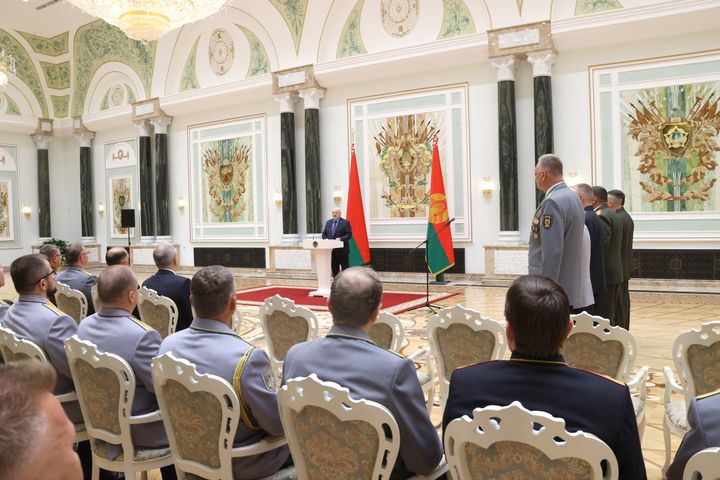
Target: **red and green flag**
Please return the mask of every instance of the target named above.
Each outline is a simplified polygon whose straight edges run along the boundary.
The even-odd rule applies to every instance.
[[[435,275],[439,274],[452,267],[455,263],[451,227],[447,226],[449,219],[445,190],[436,136],[433,143],[433,158],[431,170],[430,200],[428,218],[426,257],[429,272]]]
[[[367,234],[364,211],[356,158],[355,147],[353,143],[351,150],[349,185],[347,211],[347,220],[350,222],[352,230],[352,237],[349,242],[349,266],[361,266],[370,262],[370,252]]]

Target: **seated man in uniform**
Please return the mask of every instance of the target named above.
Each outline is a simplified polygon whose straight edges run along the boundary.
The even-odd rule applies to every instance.
[[[399,455],[393,470],[392,479],[407,478],[415,474],[424,474],[433,470],[442,459],[442,448],[437,432],[429,419],[422,390],[412,361],[376,345],[370,339],[368,333],[378,316],[382,294],[382,285],[375,272],[368,267],[352,267],[339,273],[335,278],[332,285],[328,305],[333,321],[333,326],[325,338],[296,345],[289,350],[283,368],[284,380],[316,374],[320,380],[331,381],[348,388],[353,398],[375,401],[389,409],[398,424],[400,435]]]
[[[88,308],[87,314],[91,316],[95,311],[92,299],[91,289],[97,282],[97,277],[88,273],[85,269],[88,262],[89,252],[82,243],[74,243],[67,247],[66,256],[67,268],[57,275],[57,281],[67,285],[71,288],[82,292],[86,296]]]
[[[199,373],[216,375],[228,381],[237,391],[242,414],[235,437],[235,446],[251,444],[269,436],[279,436],[284,434],[277,404],[277,393],[268,356],[263,350],[254,347],[235,334],[230,327],[236,307],[235,282],[231,270],[221,266],[211,266],[200,269],[193,277],[191,283],[191,299],[196,315],[190,327],[167,337],[163,340],[159,354],[172,352],[175,357],[185,359],[195,365]],[[233,459],[233,475],[235,480],[257,478],[273,474],[290,461],[289,448],[285,445],[258,455]]]
[[[160,334],[144,323],[133,317],[131,313],[136,306],[138,282],[130,267],[121,265],[113,265],[104,270],[98,278],[98,298],[102,306],[98,312],[85,318],[80,324],[77,335],[80,339],[94,343],[101,352],[113,353],[127,361],[135,374],[136,382],[136,389],[132,407],[132,415],[141,415],[158,410],[158,404],[155,396],[151,368],[152,358],[157,355],[162,340]],[[132,433],[135,444],[142,447],[159,448],[168,446],[168,442],[162,421],[132,426]],[[163,480],[176,479],[174,465],[161,468]],[[121,454],[122,450],[118,448],[116,454]]]
[[[38,253],[46,257],[47,258],[51,268],[57,271],[60,269],[62,262],[62,254],[58,246],[54,244],[50,243],[46,243],[41,246]],[[56,305],[54,294],[48,296],[50,302]]]
[[[129,254],[127,250],[123,247],[117,247],[117,246],[109,249],[106,253],[105,257],[107,266],[118,265],[130,266],[129,258]]]
[[[505,308],[507,342],[512,354],[510,361],[492,361],[459,368],[452,375],[448,398],[443,418],[443,432],[450,421],[465,415],[472,416],[473,409],[494,405],[505,406],[517,400],[527,409],[543,411],[566,420],[566,429],[571,432],[580,430],[596,435],[610,447],[617,458],[620,480],[641,480],[647,478],[634,411],[627,386],[609,378],[567,366],[559,352],[573,325],[569,317],[569,301],[561,287],[553,281],[543,276],[528,275],[516,279],[507,292]]]

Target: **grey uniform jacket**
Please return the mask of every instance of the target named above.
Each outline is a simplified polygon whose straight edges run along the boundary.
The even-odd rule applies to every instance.
[[[158,406],[154,391],[151,369],[151,361],[158,353],[162,338],[158,332],[135,318],[127,311],[110,308],[101,308],[98,312],[85,318],[80,324],[77,334],[80,339],[94,343],[101,352],[112,353],[121,357],[131,366],[136,378],[136,390],[132,408],[132,415],[146,414],[157,410]],[[161,447],[169,444],[161,421],[148,424],[136,425],[132,426],[132,435],[136,445],[148,447]]]
[[[600,219],[603,227],[604,237],[604,254],[606,285],[615,285],[623,282],[622,246],[623,232],[623,223],[619,216],[605,202],[594,209]]]
[[[542,275],[552,279],[561,285],[568,297],[571,305],[577,308],[584,307],[582,297],[582,280],[583,272],[581,264],[584,225],[585,221],[584,209],[576,193],[569,189],[563,181],[549,188],[533,218],[529,244],[528,261],[530,274]]]
[[[32,341],[42,348],[57,371],[58,375],[55,390],[56,394],[66,393],[75,390],[63,342],[77,333],[77,325],[76,321],[58,309],[48,301],[47,297],[36,295],[20,295],[18,301],[9,308],[2,322],[3,326],[15,332],[18,337]],[[78,402],[63,403],[66,413],[72,422],[79,423],[83,421]]]
[[[189,328],[173,334],[165,338],[161,345],[159,355],[171,351],[176,357],[185,359],[194,364],[199,373],[216,375],[228,381],[234,388],[249,414],[251,429],[241,419],[235,438],[235,446],[247,445],[256,442],[269,435],[278,436],[284,434],[277,405],[277,392],[273,380],[272,371],[267,354],[261,349],[253,349],[243,367],[240,362],[247,350],[254,347],[235,334],[233,330],[220,322],[196,317]],[[262,454],[233,460],[233,474],[235,480],[256,478],[269,475],[277,471],[289,457],[287,445]],[[239,382],[235,381],[235,374],[239,373]]]
[[[293,346],[287,353],[283,368],[284,381],[291,378],[307,376],[314,372],[321,380],[334,382],[348,388],[353,398],[371,400],[381,404],[390,410],[398,425],[400,433],[400,448],[399,455],[408,470],[415,473],[427,473],[437,466],[442,456],[442,447],[437,433],[429,419],[422,390],[412,361],[375,345],[364,331],[351,327],[334,325],[325,338]]]
[[[92,301],[91,287],[97,283],[97,277],[77,266],[71,266],[57,274],[56,281],[67,285],[74,289],[82,292],[86,297],[88,305],[88,316],[96,312]]]

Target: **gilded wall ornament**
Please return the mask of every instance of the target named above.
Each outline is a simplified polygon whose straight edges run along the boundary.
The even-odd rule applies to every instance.
[[[417,23],[418,13],[418,0],[382,0],[381,7],[381,19],[383,27],[388,34],[397,37],[402,37],[412,31]]]
[[[126,90],[122,84],[116,84],[110,88],[108,96],[108,104],[110,108],[122,106],[127,103],[127,94]]]
[[[206,221],[214,222],[239,222],[241,215],[246,208],[248,199],[243,196],[246,190],[246,182],[250,174],[249,170],[251,165],[251,142],[238,139],[226,139],[202,144],[202,168],[207,184],[207,193],[209,197],[208,207],[210,216]]]
[[[234,59],[235,53],[234,46],[234,42],[230,33],[223,29],[217,29],[210,35],[209,46],[209,61],[212,71],[218,75],[223,75],[231,69]]]

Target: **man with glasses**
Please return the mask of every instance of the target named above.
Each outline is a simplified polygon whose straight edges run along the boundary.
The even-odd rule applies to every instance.
[[[62,260],[62,254],[59,248],[54,244],[48,243],[41,246],[38,253],[46,257],[52,269],[59,270],[61,266]],[[49,300],[56,305],[54,294],[48,296]]]
[[[89,252],[82,243],[76,242],[67,247],[66,253],[67,269],[57,274],[57,281],[67,285],[71,288],[82,292],[86,296],[88,307],[87,316],[96,312],[92,301],[91,287],[97,283],[97,277],[88,273],[85,269],[88,262]]]

